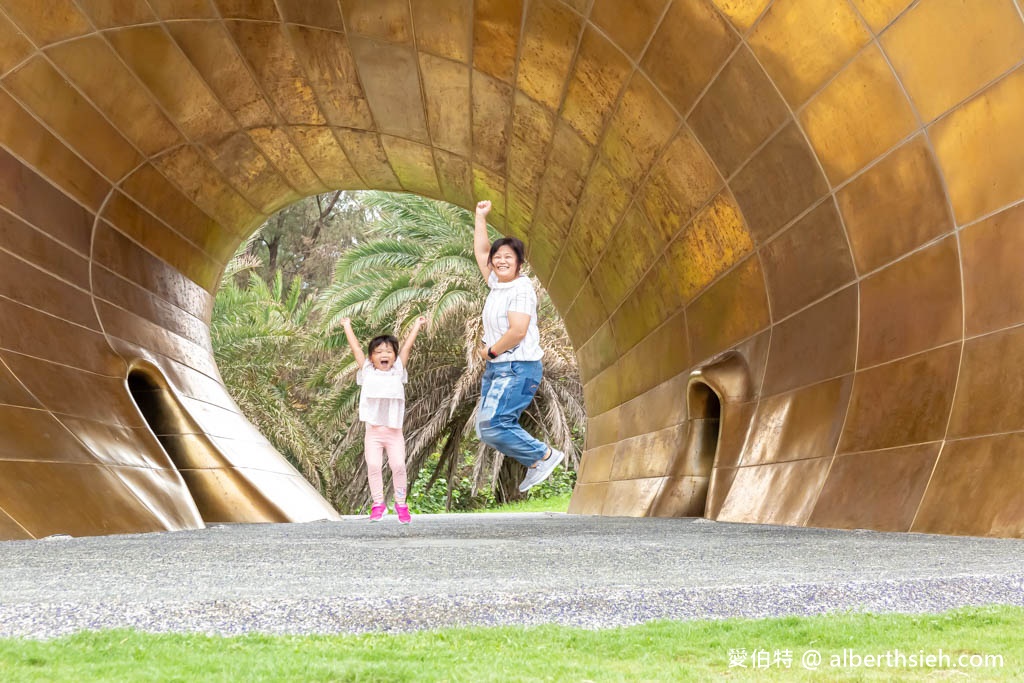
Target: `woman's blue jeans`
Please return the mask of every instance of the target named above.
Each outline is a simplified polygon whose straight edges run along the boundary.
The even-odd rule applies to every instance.
[[[487,445],[528,467],[542,459],[549,449],[545,444],[528,434],[519,424],[520,416],[533,400],[542,379],[542,361],[513,361],[508,362],[488,362],[483,377],[481,392],[481,402],[478,408],[476,427],[478,437]]]

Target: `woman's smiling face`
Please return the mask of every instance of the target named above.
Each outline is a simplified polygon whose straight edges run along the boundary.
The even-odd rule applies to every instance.
[[[503,245],[496,250],[491,259],[491,265],[499,281],[504,282],[513,280],[518,276],[519,264],[518,257],[515,251],[509,245]]]

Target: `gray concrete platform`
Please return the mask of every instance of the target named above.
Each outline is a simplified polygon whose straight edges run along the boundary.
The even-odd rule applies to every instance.
[[[753,617],[858,610],[881,612],[932,612],[966,605],[1005,604],[1024,606],[1024,541],[728,524],[691,519],[611,518],[540,513],[415,516],[412,525],[400,526],[392,515],[376,525],[355,516],[336,522],[281,525],[222,525],[204,530],[138,535],[0,542],[0,636],[51,637],[83,629],[133,627],[149,631],[179,631],[230,634],[257,632],[293,634],[416,630],[466,624],[495,625],[555,623],[595,628],[633,624],[655,619]]]

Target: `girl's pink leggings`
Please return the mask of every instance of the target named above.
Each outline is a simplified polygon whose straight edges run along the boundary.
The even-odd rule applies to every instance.
[[[407,476],[405,462],[406,454],[404,436],[401,428],[392,428],[367,423],[364,444],[364,455],[367,465],[368,480],[373,502],[376,506],[384,502],[383,480],[382,476],[383,452],[387,452],[388,463],[391,470],[396,503],[404,505],[406,498]]]

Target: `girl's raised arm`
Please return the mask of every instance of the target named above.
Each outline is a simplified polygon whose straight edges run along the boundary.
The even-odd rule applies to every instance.
[[[350,318],[342,318],[341,322],[353,355],[360,369],[365,365],[366,359],[358,340],[352,330]]]
[[[427,320],[426,316],[419,316],[414,323],[402,345],[399,356],[402,362],[403,366],[407,366],[409,354],[418,333],[422,326],[426,324]]]
[[[474,229],[474,253],[481,273],[486,281],[490,273],[490,267],[488,261],[490,253],[490,241],[488,235],[486,218],[491,208],[491,202],[488,200],[483,200],[478,203],[476,207]]]

